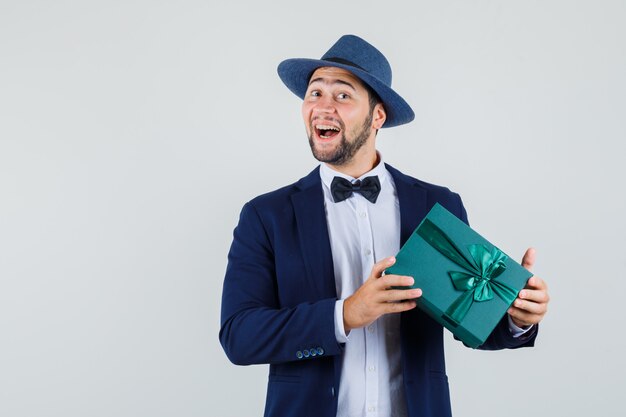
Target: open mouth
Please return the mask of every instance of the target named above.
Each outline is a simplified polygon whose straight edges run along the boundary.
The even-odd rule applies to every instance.
[[[315,130],[317,131],[318,136],[322,139],[330,139],[336,136],[340,132],[340,128],[330,125],[323,125],[319,124],[315,126]]]

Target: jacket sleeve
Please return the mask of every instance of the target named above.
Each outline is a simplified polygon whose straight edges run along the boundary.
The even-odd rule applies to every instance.
[[[275,253],[271,235],[253,204],[248,202],[242,210],[229,253],[222,295],[220,341],[230,361],[240,365],[268,363],[272,364],[293,361],[313,360],[330,355],[340,354],[342,347],[336,340],[334,326],[334,311],[336,299],[332,298],[313,300],[289,306],[286,300],[281,300],[276,264],[282,254]],[[296,280],[301,277],[294,276],[286,278]]]
[[[477,349],[486,350],[515,349],[525,347],[533,347],[538,332],[538,325],[534,325],[532,329],[520,336],[516,338],[513,337],[510,331],[507,316],[506,314],[500,321],[494,330],[483,344]]]

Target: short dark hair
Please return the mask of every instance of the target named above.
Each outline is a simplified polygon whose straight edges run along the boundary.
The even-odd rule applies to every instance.
[[[370,109],[370,112],[373,112],[375,106],[379,103],[384,105],[382,101],[378,95],[370,86],[365,83],[362,83],[364,87],[368,93]]]
[[[368,85],[366,83],[362,82],[362,84],[366,90],[368,94],[369,103],[370,109],[370,115],[373,115],[373,112],[376,105],[380,103],[383,107],[384,109],[384,104],[377,93]],[[376,136],[378,132],[378,129],[376,129]]]

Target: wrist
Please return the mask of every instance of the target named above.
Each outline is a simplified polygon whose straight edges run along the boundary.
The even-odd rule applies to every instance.
[[[513,324],[522,330],[526,330],[530,328],[532,325],[533,324],[529,323],[522,322],[515,318],[511,316],[510,317],[510,318]]]

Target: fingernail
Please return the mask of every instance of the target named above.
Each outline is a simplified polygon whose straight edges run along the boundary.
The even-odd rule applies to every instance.
[[[414,278],[410,277],[409,277],[408,281],[409,285],[413,285],[415,281]]]
[[[391,263],[395,262],[395,257],[391,257],[388,259],[388,263]]]
[[[520,291],[519,296],[520,298],[524,298],[526,295],[525,291]]]

